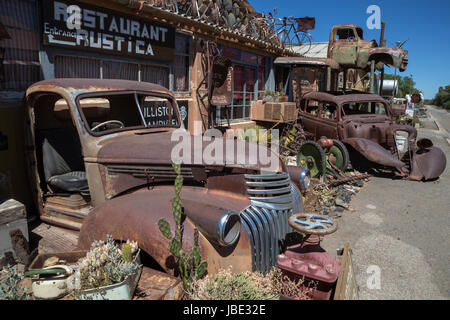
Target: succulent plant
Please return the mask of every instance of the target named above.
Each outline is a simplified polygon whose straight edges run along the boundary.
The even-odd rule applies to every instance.
[[[23,274],[19,273],[17,269],[17,265],[13,266],[8,265],[0,270],[0,300],[21,300],[30,299],[31,295],[27,293],[28,288],[19,286],[21,282],[23,278]]]
[[[78,269],[68,282],[68,286],[73,290],[81,289],[83,290],[101,287],[122,282],[128,277],[136,273],[142,266],[133,258],[133,254],[137,251],[137,243],[129,240],[120,247],[114,240],[111,235],[107,235],[107,241],[93,241],[90,251],[86,255],[86,256],[78,261]]]
[[[181,224],[182,208],[180,195],[183,183],[183,178],[181,175],[181,165],[173,163],[174,170],[177,175],[175,182],[175,196],[172,202],[173,215],[175,224],[175,231],[173,236],[169,223],[163,219],[159,220],[158,225],[161,232],[169,241],[169,247],[170,251],[175,258],[177,265],[185,290],[189,290],[190,284],[193,280],[201,279],[206,273],[207,269],[207,264],[205,261],[201,261],[201,254],[198,239],[199,235],[197,229],[194,230],[194,243],[191,249],[187,254],[184,252],[182,240]]]

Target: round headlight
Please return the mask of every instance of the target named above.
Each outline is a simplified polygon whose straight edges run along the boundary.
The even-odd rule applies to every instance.
[[[300,175],[300,179],[299,184],[302,192],[305,192],[309,187],[311,182],[310,173],[308,169],[306,168],[304,168],[301,173]]]
[[[223,246],[229,246],[234,244],[239,237],[240,233],[241,225],[240,215],[237,213],[232,211],[228,211],[220,218],[217,233],[217,239],[219,243]]]

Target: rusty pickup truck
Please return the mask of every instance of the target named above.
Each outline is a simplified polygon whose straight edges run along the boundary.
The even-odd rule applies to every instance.
[[[169,244],[160,231],[157,224],[162,217],[173,226],[171,201],[174,196],[175,173],[172,168],[171,151],[175,144],[170,137],[173,132],[184,128],[176,100],[169,90],[155,84],[123,80],[77,79],[55,79],[37,82],[26,91],[27,117],[27,154],[29,177],[33,187],[33,195],[40,219],[47,223],[79,231],[78,249],[88,249],[95,239],[104,239],[108,233],[118,240],[132,239],[138,242],[141,249],[169,273],[174,273],[173,258],[169,250]],[[187,247],[193,244],[194,228],[200,231],[199,242],[203,259],[208,262],[208,272],[216,272],[221,268],[233,266],[235,271],[252,270],[267,271],[276,264],[276,258],[292,230],[287,221],[293,213],[302,212],[301,188],[307,188],[307,169],[285,166],[278,157],[276,171],[269,172],[264,166],[226,163],[211,165],[182,163],[181,168],[184,184],[181,194],[183,209],[183,242]],[[166,121],[152,122],[148,119],[149,110],[156,106],[165,110]],[[235,147],[242,143],[247,153],[250,143],[234,140]],[[201,145],[194,148],[205,148]]]
[[[370,67],[369,62],[374,60],[376,69],[382,69],[384,64],[399,68],[400,72],[405,71],[408,63],[408,51],[401,48],[388,48],[379,46],[375,41],[368,41],[363,39],[363,31],[361,27],[353,24],[345,24],[333,26],[330,33],[328,51],[328,57],[337,61],[339,65],[345,68],[353,68],[364,69],[368,71]]]

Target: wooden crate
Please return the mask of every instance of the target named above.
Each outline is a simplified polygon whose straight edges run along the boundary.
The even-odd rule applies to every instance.
[[[264,105],[261,99],[256,101],[253,101],[252,104],[251,116],[252,120],[263,121],[264,119]]]
[[[286,102],[282,103],[276,102],[268,102],[264,103],[260,100],[252,102],[252,120],[258,121],[262,121],[279,122],[277,121],[286,122],[293,121],[297,119],[298,113],[295,102]]]
[[[277,120],[277,121],[281,119],[281,115],[282,103],[268,102],[267,101],[264,105],[264,119],[269,120],[267,121]]]
[[[295,102],[286,102],[282,104],[281,114],[283,117],[281,118],[285,121],[293,121],[297,119],[298,114],[296,104]]]

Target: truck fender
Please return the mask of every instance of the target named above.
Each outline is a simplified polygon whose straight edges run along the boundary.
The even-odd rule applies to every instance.
[[[85,219],[80,231],[78,246],[79,250],[89,250],[92,242],[96,240],[105,240],[108,233],[115,239],[125,241],[129,239],[138,242],[139,248],[148,254],[168,273],[175,274],[175,259],[172,255],[169,248],[169,240],[163,236],[158,226],[158,221],[163,218],[169,223],[173,236],[175,227],[172,209],[172,200],[175,195],[173,186],[160,186],[150,190],[144,189],[106,201],[101,205],[93,209]],[[246,207],[247,202],[220,195],[205,195],[205,189],[186,186],[181,191],[182,204],[186,217],[182,222],[183,248],[185,252],[189,252],[194,242],[194,228],[199,230],[199,243],[202,259],[208,261],[208,272],[217,272],[220,268],[224,268],[228,265],[236,266],[237,271],[251,270],[251,257],[249,237],[242,225],[239,238],[232,246],[224,247],[219,245],[201,231],[214,223],[213,219],[218,216],[217,212],[225,212],[224,206],[229,210],[239,212]],[[202,213],[209,225],[200,225],[199,217]],[[197,213],[193,220],[188,217],[188,212]],[[207,209],[199,212],[202,202]],[[208,220],[207,216],[214,217]]]

